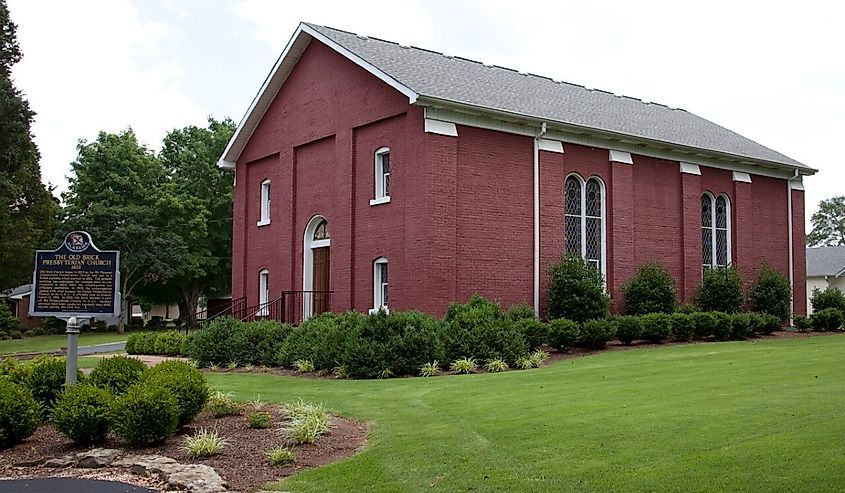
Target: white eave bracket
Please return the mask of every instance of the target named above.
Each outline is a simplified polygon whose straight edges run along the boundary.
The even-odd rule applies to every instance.
[[[609,161],[613,163],[625,164],[629,165],[633,165],[632,155],[628,152],[620,151],[611,149],[609,152]]]
[[[789,180],[790,188],[792,190],[801,191],[805,191],[805,188],[803,184],[803,181],[799,179],[792,179],[794,180]]]
[[[425,120],[425,132],[435,134],[454,137],[458,136],[456,125],[453,123],[427,118]]]
[[[680,173],[685,174],[697,175],[700,176],[701,174],[699,165],[691,163],[684,162],[680,162],[680,166],[679,169]]]
[[[561,141],[549,139],[541,138],[538,141],[538,146],[539,150],[563,154],[564,152],[563,144]]]
[[[229,161],[223,159],[219,159],[217,164],[219,168],[228,169],[235,169],[235,162]]]
[[[732,174],[732,178],[734,182],[748,183],[752,183],[752,180],[750,174],[745,172],[733,171]]]

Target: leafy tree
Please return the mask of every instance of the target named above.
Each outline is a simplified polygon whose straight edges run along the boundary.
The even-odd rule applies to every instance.
[[[100,132],[96,141],[89,143],[80,140],[77,160],[73,163],[69,189],[63,196],[65,203],[65,228],[87,230],[100,249],[115,249],[120,251],[121,293],[121,315],[118,330],[123,332],[130,303],[137,287],[143,282],[151,283],[174,277],[190,256],[178,228],[191,226],[177,223],[195,212],[190,201],[186,203],[173,193],[165,168],[156,156],[139,142],[131,128],[118,134]]]
[[[181,293],[180,315],[190,327],[195,325],[198,300],[201,295],[225,292],[230,288],[231,277],[232,207],[232,194],[233,176],[231,171],[218,168],[217,163],[235,129],[235,123],[229,118],[220,121],[209,117],[207,128],[192,126],[172,131],[165,137],[160,157],[171,178],[170,185],[181,206],[188,204],[195,208],[190,227],[177,230],[188,249],[188,255],[172,282]]]
[[[822,200],[819,205],[819,210],[814,213],[811,218],[812,226],[812,230],[807,236],[807,241],[810,246],[832,246],[845,245],[845,196],[839,196],[826,200]]]
[[[35,249],[45,246],[54,233],[59,212],[59,205],[49,189],[42,183],[38,149],[32,140],[31,125],[35,115],[20,91],[16,89],[10,78],[11,67],[20,60],[22,55],[16,40],[16,27],[10,18],[5,0],[0,0],[0,231],[4,231],[0,238],[0,289],[5,289],[26,282],[31,276]]]

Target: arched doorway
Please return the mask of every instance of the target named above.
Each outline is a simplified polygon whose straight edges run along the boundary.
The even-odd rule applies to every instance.
[[[304,237],[303,286],[303,311],[304,319],[330,310],[330,233],[327,220],[323,217],[318,215],[313,217],[309,222],[306,228]]]

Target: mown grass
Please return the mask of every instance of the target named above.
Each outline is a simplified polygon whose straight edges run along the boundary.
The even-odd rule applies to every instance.
[[[845,375],[843,371],[844,335],[798,339],[699,344],[608,353],[555,363],[537,370],[475,375],[365,381],[340,381],[243,374],[209,374],[213,387],[235,392],[242,401],[256,397],[279,402],[299,398],[324,403],[330,410],[372,423],[369,444],[363,452],[339,463],[300,473],[273,487],[294,491],[753,491],[835,491],[845,486]]]
[[[67,343],[67,334],[58,334],[56,335],[49,335],[29,337],[25,337],[21,339],[13,339],[0,341],[0,355],[40,351],[46,351],[57,350],[66,347]],[[85,346],[125,341],[130,333],[120,334],[113,332],[105,332],[103,333],[83,333],[79,335],[79,346]]]

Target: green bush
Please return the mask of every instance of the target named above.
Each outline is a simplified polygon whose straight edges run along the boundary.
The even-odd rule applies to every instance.
[[[193,334],[189,339],[187,345],[188,357],[196,361],[202,367],[214,364],[226,364],[232,361],[231,352],[229,343],[230,339],[236,337],[237,333],[243,329],[244,324],[229,316],[215,319],[203,329]]]
[[[157,334],[152,332],[146,332],[144,333],[133,333],[128,336],[125,348],[125,351],[129,354],[133,355],[140,354],[155,354],[155,349],[157,338]]]
[[[391,312],[380,311],[366,318],[361,326],[357,338],[349,342],[341,363],[346,369],[347,375],[354,378],[380,378],[388,374],[395,375],[415,375],[419,368],[427,362],[443,358],[443,351],[438,335],[440,323],[437,319],[417,311]]]
[[[241,330],[236,332],[229,341],[230,351],[230,362],[236,362],[241,365],[250,364],[254,365],[271,366],[275,365],[278,351],[294,329],[289,325],[268,320],[245,323]]]
[[[814,331],[821,331],[834,330],[840,328],[843,323],[843,312],[835,308],[827,308],[813,313],[810,318],[811,324]]]
[[[105,438],[110,426],[110,411],[114,398],[112,394],[107,390],[87,384],[78,384],[69,388],[63,393],[54,406],[52,418],[52,423],[55,428],[75,442],[86,444],[101,443]]]
[[[806,332],[812,328],[812,321],[810,318],[803,315],[795,315],[793,323],[796,328],[801,332]]]
[[[711,312],[697,312],[689,314],[694,327],[694,337],[701,339],[714,335],[714,330],[718,321],[715,315]]]
[[[553,319],[564,318],[580,323],[593,319],[600,319],[607,315],[610,303],[610,299],[605,291],[603,275],[593,266],[580,257],[570,255],[563,258],[556,264],[552,265],[549,270],[550,283],[549,290],[549,318]]]
[[[59,319],[55,317],[47,317],[42,321],[40,329],[43,335],[49,335],[64,334],[66,331],[66,327],[67,323],[65,320]]]
[[[529,351],[533,351],[549,343],[549,330],[548,325],[536,318],[524,318],[514,321],[514,329],[521,333]]]
[[[694,304],[685,303],[678,306],[676,311],[682,313],[688,314],[690,315],[695,313],[699,313],[701,311]]]
[[[183,355],[183,350],[186,344],[187,336],[176,331],[167,331],[156,334],[154,345],[154,350],[153,354],[171,356],[179,356]]]
[[[11,337],[12,332],[20,332],[21,328],[18,318],[13,315],[9,306],[5,301],[0,301],[0,339]]]
[[[611,319],[606,318],[604,319],[597,319],[589,320],[583,325],[579,339],[579,343],[589,348],[598,349],[604,348],[608,342],[614,339],[615,335],[615,322]]]
[[[779,320],[777,316],[766,313],[750,313],[751,321],[751,325],[752,331],[756,333],[769,334],[773,333],[781,328],[781,320]]]
[[[622,288],[625,313],[632,315],[642,315],[650,313],[674,313],[677,298],[674,280],[663,265],[656,263],[649,263],[640,267],[634,277],[628,280]]]
[[[620,342],[626,345],[630,345],[634,341],[639,340],[642,336],[642,323],[639,316],[621,316],[616,318],[616,336]]]
[[[292,368],[295,361],[302,360],[308,360],[312,362],[315,368],[320,371],[330,371],[334,368],[342,365],[343,356],[351,342],[355,340],[367,316],[356,312],[349,312],[340,314],[327,313],[309,319],[293,330],[285,340],[277,354],[277,362],[287,368]]]
[[[111,391],[114,395],[119,395],[125,392],[128,388],[139,380],[146,369],[146,365],[141,360],[126,356],[113,356],[115,357],[101,359],[93,370],[89,376],[89,382],[93,385]]]
[[[233,399],[234,395],[230,392],[226,393],[219,391],[215,391],[210,396],[207,405],[209,410],[215,418],[220,418],[225,416],[236,415],[240,414],[240,405]]]
[[[163,442],[177,430],[179,419],[179,409],[176,398],[171,391],[164,387],[150,382],[141,382],[131,387],[121,396],[115,400],[110,413],[113,431],[133,445],[142,446],[159,444]]]
[[[827,286],[823,291],[816,287],[812,290],[811,303],[814,313],[829,308],[835,308],[845,313],[845,294],[839,288]]]
[[[672,335],[672,321],[669,315],[662,313],[650,313],[640,317],[642,325],[642,338],[652,343],[659,343],[669,339]]]
[[[744,302],[742,280],[735,268],[730,266],[710,269],[705,267],[701,286],[698,292],[698,307],[705,311],[717,311],[727,313],[736,313],[740,311]]]
[[[17,384],[6,378],[0,378],[0,450],[4,449],[17,444],[34,433],[38,426],[41,418],[40,407],[31,394],[24,386]]]
[[[18,360],[12,357],[8,357],[0,361],[0,376],[4,376],[14,383],[18,384],[25,385],[28,377],[32,370],[32,365],[20,363]]]
[[[742,340],[752,335],[752,318],[750,314],[746,313],[738,313],[732,315],[732,325],[731,338]]]
[[[691,340],[695,335],[695,324],[692,318],[689,314],[677,312],[670,315],[673,338],[677,340],[686,341]]]
[[[31,363],[32,367],[31,373],[27,376],[26,385],[35,399],[40,405],[45,414],[45,418],[49,416],[53,406],[61,393],[64,389],[66,372],[65,362],[65,358],[43,357],[38,357]],[[78,374],[78,381],[82,381],[83,377],[81,371]]]
[[[520,304],[512,306],[504,313],[506,317],[515,322],[522,320],[538,320],[537,314],[535,313],[534,308],[526,304]]]
[[[713,327],[713,334],[716,339],[722,341],[729,339],[733,331],[733,321],[731,315],[723,312],[713,312],[715,323]]]
[[[528,348],[523,335],[511,319],[503,315],[498,304],[489,301],[478,295],[474,295],[466,304],[452,304],[447,310],[447,314],[440,332],[440,338],[443,344],[446,360],[453,360],[472,357],[480,360],[503,359],[509,364],[514,364],[518,358],[528,355]]]
[[[577,343],[581,332],[579,325],[571,320],[562,318],[548,321],[548,330],[549,344],[554,347],[559,351],[566,351]]]
[[[179,361],[172,360],[162,362],[153,367],[146,370],[141,378],[142,382],[162,387],[170,391],[176,397],[178,409],[178,426],[182,426],[193,420],[205,406],[209,396],[209,388],[204,376],[200,371],[189,364]]]
[[[756,278],[749,291],[749,301],[753,310],[778,317],[780,322],[789,319],[792,296],[792,290],[788,278],[779,272],[764,264],[758,273]]]

